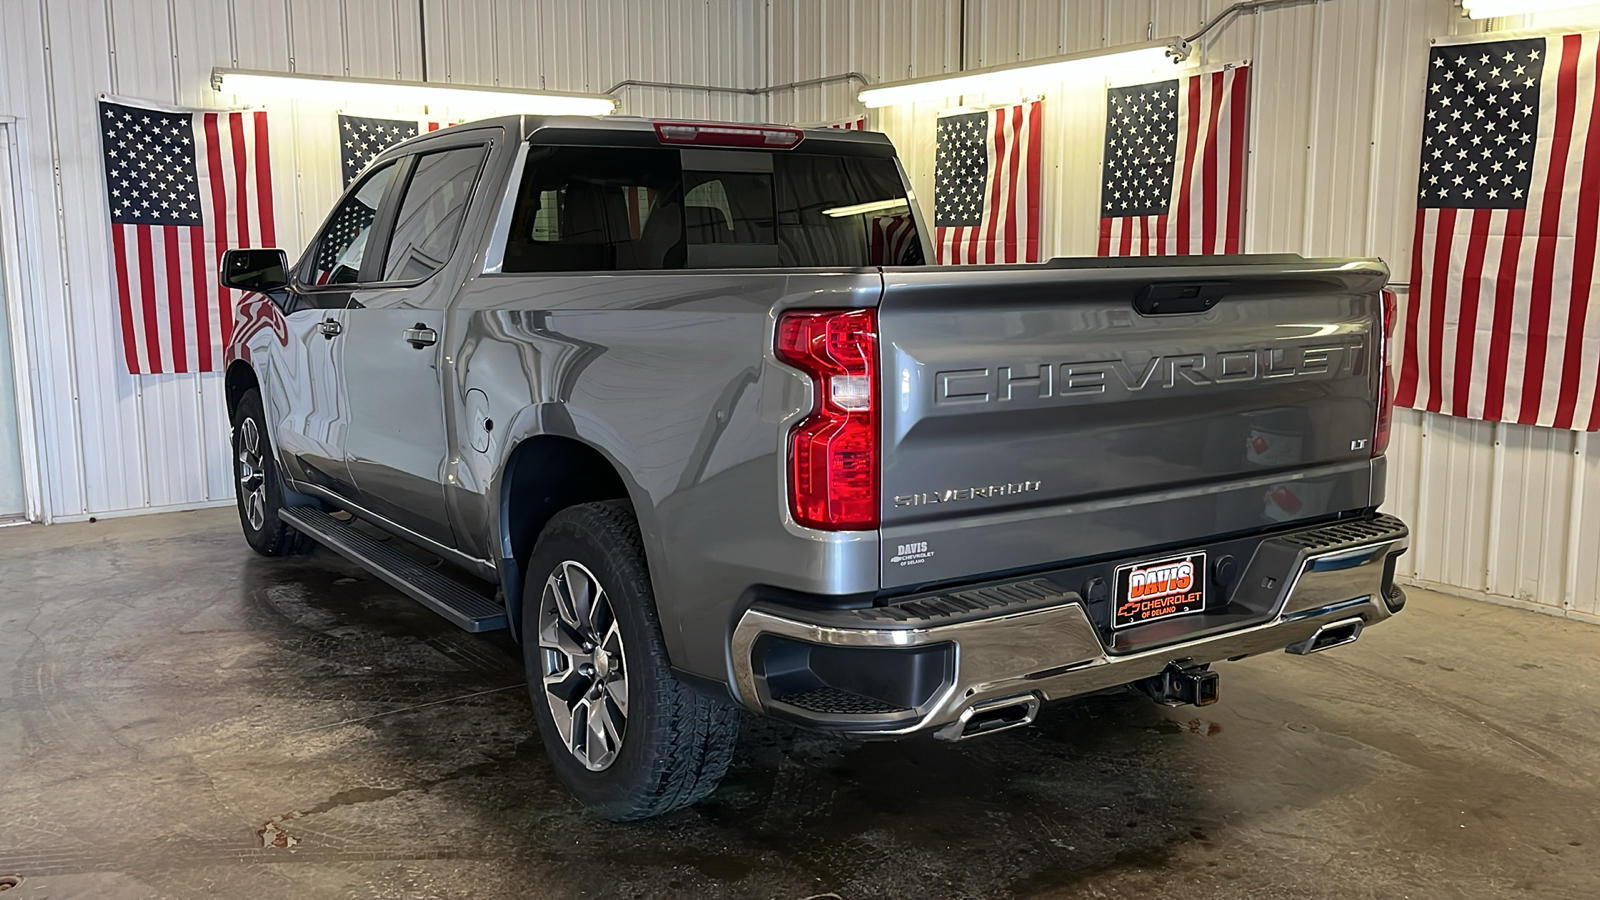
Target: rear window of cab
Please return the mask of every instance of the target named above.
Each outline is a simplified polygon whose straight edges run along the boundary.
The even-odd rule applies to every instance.
[[[510,273],[728,268],[847,267],[924,264],[923,252],[900,173],[892,159],[751,150],[537,146],[529,150],[506,244],[502,271]]]

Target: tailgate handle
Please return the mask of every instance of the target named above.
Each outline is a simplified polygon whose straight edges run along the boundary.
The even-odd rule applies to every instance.
[[[1226,295],[1229,285],[1225,282],[1190,282],[1186,283],[1151,283],[1142,288],[1136,297],[1134,304],[1137,311],[1144,315],[1192,314],[1209,310]]]

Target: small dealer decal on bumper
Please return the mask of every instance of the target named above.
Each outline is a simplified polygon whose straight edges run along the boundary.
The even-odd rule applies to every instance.
[[[934,551],[928,549],[928,542],[922,541],[897,545],[897,553],[889,559],[889,562],[903,567],[921,564],[934,555]]]

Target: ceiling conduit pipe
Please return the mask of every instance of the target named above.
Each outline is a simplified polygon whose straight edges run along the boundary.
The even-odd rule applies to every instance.
[[[1182,38],[1172,55],[1179,59],[1186,59],[1193,44],[1202,39],[1206,34],[1234,17],[1243,13],[1274,7],[1296,4],[1321,2],[1321,0],[1241,0],[1224,9],[1192,35]]]
[[[625,87],[643,87],[676,90],[688,90],[730,93],[753,96],[768,94],[780,91],[843,81],[859,81],[864,84],[870,83],[868,78],[861,73],[852,71],[844,73],[760,88],[745,88],[711,85],[651,81],[630,79],[619,82],[604,92],[613,95]]]

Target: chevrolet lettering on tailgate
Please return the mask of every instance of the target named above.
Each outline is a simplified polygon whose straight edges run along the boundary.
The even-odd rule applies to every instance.
[[[967,404],[1014,400],[1089,397],[1119,391],[1126,393],[1194,386],[1201,387],[1270,380],[1329,378],[1361,373],[1364,343],[1359,337],[1343,343],[1323,343],[1312,346],[1238,350],[1164,356],[1129,353],[1116,358],[1054,363],[1039,361],[1006,365],[938,371],[934,377],[935,404]]]

